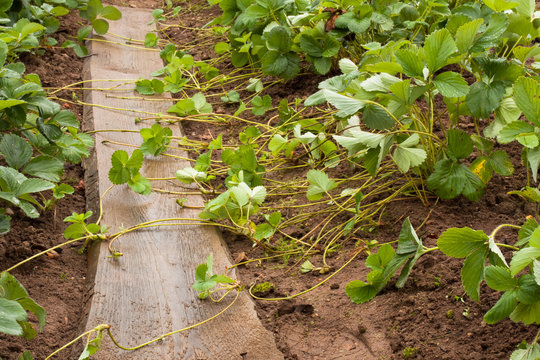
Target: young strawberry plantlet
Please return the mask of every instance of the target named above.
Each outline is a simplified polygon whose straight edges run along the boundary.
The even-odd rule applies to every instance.
[[[141,151],[146,155],[158,156],[166,150],[171,140],[172,132],[170,128],[166,127],[162,127],[158,124],[154,124],[151,128],[144,128],[139,131],[143,139],[143,142],[140,147]]]
[[[202,186],[202,183],[205,183],[210,188],[209,182],[214,179],[215,179],[215,175],[209,175],[210,166],[212,150],[207,153],[202,154],[198,157],[194,167],[189,166],[182,169],[176,171],[176,178],[180,181],[187,184],[196,183],[199,187],[200,193],[206,194],[213,193],[213,189],[209,190]]]
[[[107,239],[106,234],[108,231],[106,226],[101,226],[96,223],[86,223],[86,220],[93,215],[93,211],[88,211],[87,213],[81,214],[74,213],[64,219],[64,222],[73,223],[64,230],[64,237],[67,239],[78,239],[85,238],[85,242],[78,252],[81,253],[85,250],[89,242],[95,240],[103,240]]]
[[[195,272],[195,282],[192,287],[199,293],[199,299],[203,299],[210,298],[212,301],[217,302],[221,301],[230,291],[234,290],[241,291],[241,287],[237,281],[226,276],[213,274],[213,254],[211,253],[207,258],[205,263],[198,265]],[[212,297],[213,294],[223,291],[226,290],[225,294],[221,296],[221,298],[217,300]]]
[[[230,220],[236,228],[238,232],[245,235],[252,236],[254,232],[254,224],[249,218],[258,212],[259,206],[263,203],[266,196],[266,189],[262,186],[257,186],[252,189],[244,182],[241,182],[237,185],[231,187],[226,191],[207,203],[204,211],[199,214],[200,218],[204,220]]]
[[[111,158],[112,167],[109,172],[109,180],[115,185],[125,184],[126,183],[136,192],[143,195],[149,195],[152,189],[150,182],[145,177],[141,175],[139,171],[143,163],[143,152],[139,149],[135,149],[130,157],[124,150],[118,150],[114,152]]]

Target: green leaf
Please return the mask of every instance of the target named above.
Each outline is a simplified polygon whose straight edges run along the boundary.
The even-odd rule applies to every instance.
[[[459,53],[466,54],[473,44],[479,29],[483,23],[483,18],[479,18],[468,22],[462,25],[457,29],[455,37],[456,43]]]
[[[7,44],[2,40],[0,40],[0,66],[3,67],[7,58],[8,52],[9,50]]]
[[[515,83],[513,88],[514,94],[514,99],[516,104],[526,117],[530,121],[538,127],[540,127],[540,85],[534,78],[528,77],[519,77]]]
[[[261,80],[262,79],[256,78],[250,78],[249,80],[249,84],[246,88],[248,91],[257,92],[257,93],[262,91],[264,89],[264,85]]]
[[[437,241],[437,245],[443,253],[450,257],[459,258],[464,258],[477,249],[487,244],[489,238],[482,230],[476,230],[466,227],[464,228],[451,228],[447,230],[441,235]]]
[[[48,181],[40,179],[34,178],[30,178],[23,181],[20,185],[13,193],[18,197],[24,194],[34,193],[52,189],[56,186],[54,184]]]
[[[59,124],[60,126],[71,127],[78,129],[80,128],[80,124],[75,115],[73,112],[67,110],[63,110],[59,112],[52,118],[52,122],[53,121]]]
[[[512,191],[508,192],[509,195],[517,195],[527,201],[536,203],[540,203],[540,190],[537,188],[530,187],[526,186],[520,190]],[[530,219],[526,221],[528,222],[528,223],[532,221],[534,224],[533,231],[539,225],[532,219]],[[525,230],[526,232],[525,224],[520,231]],[[529,238],[530,236],[532,234],[529,234]],[[521,235],[520,238],[521,240]]]
[[[57,142],[61,138],[63,134],[60,128],[57,126],[53,124],[48,123],[44,123],[43,119],[42,118],[38,118],[36,122],[37,127],[39,131],[48,141],[52,143]]]
[[[507,2],[506,0],[483,0],[484,4],[491,9],[496,12],[500,12],[511,9],[515,8],[518,4],[517,2],[513,2],[511,1]]]
[[[536,259],[534,260],[533,261],[533,275],[537,284],[540,285],[540,261]]]
[[[323,57],[325,58],[316,58],[313,60],[313,64],[317,73],[323,75],[329,72],[331,68],[332,62],[330,58]]]
[[[534,148],[536,149],[531,149],[526,153],[527,155],[526,157],[530,166],[531,171],[533,178],[533,179],[536,183],[537,179],[538,169],[539,168],[540,160],[540,148]]]
[[[447,29],[442,29],[431,33],[426,39],[424,47],[427,65],[430,72],[432,74],[447,64],[449,57],[455,53],[457,49],[456,45],[450,33]]]
[[[264,73],[270,75],[279,76],[288,79],[294,77],[299,71],[299,63],[300,59],[296,53],[290,52],[283,54],[279,52],[274,50],[275,51],[269,51],[263,56],[262,61],[262,68]]]
[[[533,260],[540,257],[540,248],[536,247],[528,247],[522,249],[515,253],[510,263],[510,268],[512,276],[515,276],[522,270],[533,262]]]
[[[91,22],[92,26],[97,34],[102,35],[106,34],[109,28],[109,24],[106,20],[102,19],[97,19]]]
[[[450,199],[454,198],[460,194],[462,194],[470,200],[474,201],[479,199],[485,189],[485,185],[480,178],[464,165],[453,161],[449,159],[445,159],[437,162],[435,166],[435,170],[429,177],[427,181],[428,188],[443,199]]]
[[[494,324],[504,319],[510,315],[515,309],[517,305],[517,300],[514,292],[510,291],[506,291],[501,297],[493,307],[485,314],[483,319],[485,323],[490,324]]]
[[[387,111],[380,106],[372,104],[367,104],[364,108],[362,114],[362,121],[368,128],[378,130],[384,130],[392,128],[396,123],[394,119],[389,115]]]
[[[129,179],[127,183],[130,188],[137,193],[144,195],[149,195],[151,192],[152,188],[150,183],[148,179],[143,176],[139,173],[137,173]]]
[[[305,34],[300,35],[300,41],[299,43],[302,50],[307,54],[313,57],[322,57],[323,55],[323,47],[320,42],[320,41],[314,38],[313,36]]]
[[[269,224],[267,223],[263,223],[256,226],[253,236],[255,239],[260,241],[263,239],[267,239],[271,237],[275,232],[275,228]]]
[[[103,330],[99,330],[95,338],[91,340],[89,338],[87,343],[85,347],[78,360],[89,360],[91,355],[93,355],[101,349],[101,342],[103,338]]]
[[[131,174],[126,165],[129,159],[129,155],[123,150],[118,150],[113,153],[111,160],[112,166],[108,175],[109,179],[113,184],[117,185],[125,183],[129,180]]]
[[[349,97],[327,89],[323,89],[322,92],[324,96],[328,102],[339,110],[340,110],[336,115],[340,117],[345,117],[350,116],[355,114],[366,105],[365,101]]]
[[[67,239],[75,239],[86,235],[86,232],[84,226],[80,223],[76,223],[69,225],[64,231],[64,237]]]
[[[536,360],[540,358],[540,345],[539,343],[535,343],[533,344],[527,344],[525,348],[516,350],[511,354],[510,359],[511,360]]]
[[[497,46],[500,42],[501,35],[504,33],[508,26],[509,22],[507,15],[503,13],[493,13],[489,18],[489,22],[488,27],[480,37],[476,40],[474,44],[470,50],[470,52],[481,52],[491,47]]]
[[[485,279],[488,286],[495,290],[500,291],[505,291],[510,290],[518,285],[518,280],[512,276],[510,271],[508,268],[500,266],[490,266],[485,269]]]
[[[272,104],[272,100],[270,96],[265,94],[262,98],[258,95],[256,95],[252,100],[252,106],[253,104],[252,113],[255,115],[261,116],[262,115],[271,108]]]
[[[535,229],[531,235],[529,241],[529,245],[533,247],[540,248],[540,227],[539,227]]]
[[[391,261],[394,258],[395,252],[390,244],[385,244],[380,246],[377,253],[373,253],[368,256],[365,262],[365,265],[372,270],[377,270],[382,272],[384,269]]]
[[[516,140],[528,148],[533,149],[537,147],[539,143],[538,137],[536,134],[533,126],[523,121],[518,120],[510,123],[503,127],[496,139],[501,143],[506,144]]]
[[[516,309],[510,314],[510,319],[516,322],[520,321],[527,325],[535,323],[537,324],[540,323],[540,301],[530,304],[525,304],[521,303],[517,305]]]
[[[109,20],[113,20],[113,21],[121,19],[122,15],[120,11],[116,8],[113,6],[106,6],[101,10],[100,15],[104,18],[105,18]]]
[[[32,148],[26,141],[17,135],[10,133],[4,135],[0,143],[0,152],[4,157],[9,166],[18,169],[22,166],[29,161],[33,153]]]
[[[25,104],[27,102],[22,100],[9,99],[7,100],[0,100],[0,110],[4,110],[2,109],[13,107],[21,104]]]
[[[377,292],[377,288],[372,285],[359,280],[353,280],[346,285],[345,290],[346,294],[350,297],[351,301],[358,304],[367,302],[376,296]]]
[[[351,60],[346,58],[343,58],[339,60],[338,64],[340,69],[343,74],[348,74],[358,70],[358,66],[352,61]]]
[[[487,246],[481,246],[466,257],[461,272],[461,277],[463,286],[468,295],[475,301],[479,301],[479,296],[480,284],[484,278],[485,263],[488,255],[489,250]]]
[[[31,352],[30,351],[26,351],[18,357],[17,360],[34,360],[34,357],[33,357]]]
[[[428,154],[422,149],[414,147],[418,144],[419,140],[419,134],[412,134],[408,139],[397,145],[395,151],[394,149],[393,158],[395,162],[403,173],[407,173],[411,166],[412,167],[418,166],[424,162]]]
[[[422,60],[418,55],[418,50],[414,51],[410,49],[400,49],[395,52],[396,61],[402,66],[404,73],[408,76],[423,79],[423,74],[424,64]]]
[[[455,72],[450,71],[441,73],[434,78],[433,82],[438,90],[442,96],[449,97],[460,97],[464,96],[468,93],[469,89],[468,85],[465,79],[459,74]]]
[[[473,145],[472,140],[470,135],[464,131],[459,129],[449,129],[447,133],[448,145],[447,152],[450,157],[455,160],[467,158],[471,154],[473,150]]]
[[[201,93],[199,92],[192,96],[192,102],[193,100],[194,107],[197,113],[211,113],[212,111],[212,106],[206,101],[206,97]]]
[[[186,168],[179,170],[176,171],[176,178],[180,181],[184,183],[189,184],[195,182],[205,181],[207,177],[207,176],[206,172],[200,171],[198,171],[191,167],[186,167]]]
[[[307,191],[307,198],[311,201],[316,201],[320,199],[327,193],[336,187],[337,185],[334,181],[329,179],[327,174],[322,171],[313,169],[308,171],[307,178],[310,184]]]
[[[520,303],[531,304],[536,303],[534,302],[540,301],[540,286],[536,282],[532,274],[527,274],[520,277],[518,283],[519,281],[519,286],[517,292],[517,299]]]
[[[9,232],[10,230],[10,223],[11,217],[8,216],[3,214],[0,214],[0,235],[3,235]]]
[[[18,321],[25,321],[27,318],[27,314],[23,307],[15,300],[9,300],[3,297],[0,297],[0,332],[11,335],[23,336],[23,330]]]
[[[159,38],[158,38],[157,34],[150,32],[151,33],[146,33],[144,42],[144,46],[147,48],[153,48],[157,46]]]
[[[139,170],[142,166],[144,160],[144,156],[141,150],[139,149],[135,149],[129,159],[125,164],[127,168],[134,170]]]
[[[517,246],[522,246],[528,243],[530,239],[531,236],[539,225],[535,219],[534,218],[530,218],[526,220],[526,221],[522,226],[518,233],[518,235],[519,241],[514,245]]]
[[[31,312],[35,315],[38,320],[39,326],[39,331],[41,332],[46,323],[46,312],[44,308],[37,304],[34,300],[27,296],[18,300],[19,304],[27,311]]]
[[[151,128],[144,128],[140,130],[140,134],[144,140],[140,147],[141,153],[148,155],[157,156],[164,152],[170,142],[172,134],[172,129],[165,127],[162,128],[159,124],[153,124]]]
[[[64,163],[57,158],[53,158],[45,155],[41,155],[35,157],[29,161],[26,165],[23,170],[24,173],[54,182],[59,182],[60,178],[64,171]]]
[[[210,278],[217,283],[226,284],[231,284],[235,283],[235,280],[224,275],[219,274],[211,276],[213,277]]]
[[[496,150],[490,154],[486,164],[494,170],[494,171],[503,176],[509,176],[513,174],[514,168],[510,158],[508,154],[503,150]]]
[[[470,86],[469,92],[466,96],[466,104],[474,117],[479,118],[488,118],[490,114],[498,108],[506,91],[504,83],[501,81],[494,81],[489,84],[479,81]]]

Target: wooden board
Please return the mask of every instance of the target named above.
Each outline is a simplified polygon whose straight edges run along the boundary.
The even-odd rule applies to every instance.
[[[222,240],[215,228],[201,225],[161,227],[129,233],[121,238],[114,245],[125,255],[117,259],[110,258],[105,242],[93,246],[90,251],[89,292],[86,305],[88,314],[85,329],[90,329],[101,323],[111,324],[113,333],[122,346],[134,346],[169,332],[197,323],[214,315],[231,302],[232,294],[220,304],[198,300],[196,292],[192,288],[195,267],[213,252],[215,272],[223,271],[231,262]],[[110,340],[106,340],[96,359],[284,359],[277,349],[272,335],[261,325],[250,298],[243,292],[231,309],[218,318],[192,330],[175,335],[136,351],[128,352],[116,348]],[[110,107],[166,114],[173,101],[153,101],[118,98],[136,96],[133,82],[110,90],[102,90],[141,77],[148,78],[150,73],[163,66],[158,52],[103,42],[91,41],[91,54],[85,66],[84,79],[113,79],[119,82],[95,81],[91,83],[93,90],[85,93],[85,102]],[[111,232],[146,221],[176,217],[198,218],[198,210],[181,209],[175,202],[176,197],[154,192],[148,196],[137,195],[126,185],[112,187],[103,200],[104,217],[102,223],[110,227]],[[87,207],[97,213],[99,198],[111,184],[108,178],[111,154],[120,148],[131,154],[134,148],[102,142],[111,141],[139,145],[142,140],[138,133],[113,132],[98,132],[95,136],[95,152],[86,164]],[[141,113],[95,107],[85,108],[85,126],[96,130],[115,129],[138,129],[151,126],[152,122],[135,124],[135,117],[141,117]],[[147,24],[152,18],[150,10],[122,8],[123,20],[111,22],[110,33],[133,39],[143,39],[150,28]],[[175,171],[186,166],[186,162],[163,156],[146,160],[141,173],[150,178],[174,177]],[[154,181],[153,187],[177,191],[183,190],[176,181]],[[201,196],[188,196],[187,205],[203,205]],[[180,127],[174,125],[172,130],[176,136],[182,136]],[[118,37],[108,36],[96,38],[118,41]],[[187,156],[177,151],[176,155]]]

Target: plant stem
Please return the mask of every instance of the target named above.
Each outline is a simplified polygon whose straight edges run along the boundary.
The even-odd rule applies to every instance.
[[[517,229],[521,229],[521,226],[516,225],[512,224],[501,224],[494,229],[489,236],[490,238],[494,239],[497,232],[503,228],[505,227],[509,227]]]
[[[363,252],[367,248],[363,248],[358,251],[344,264],[340,268],[320,282],[314,286],[306,290],[296,294],[290,296],[278,298],[263,298],[255,296],[252,292],[252,290],[255,284],[249,288],[248,292],[254,299],[266,301],[272,301],[289,300],[305,294],[313,290],[322,285],[340,272],[356,258],[359,254]]]
[[[232,302],[228,305],[222,310],[213,316],[200,322],[182,329],[176,330],[162,335],[154,339],[134,347],[125,347],[119,344],[113,336],[109,328],[107,328],[107,332],[109,336],[113,342],[118,348],[129,351],[136,350],[175,334],[189,330],[202,325],[218,317],[224,313],[230,308],[231,308],[239,297],[240,291],[237,291],[235,297]]]
[[[55,351],[45,358],[45,360],[49,359],[61,351],[72,345],[80,339],[87,335],[89,335],[94,332],[102,331],[110,328],[110,325],[106,324],[100,324],[94,328],[84,333],[79,336]]]

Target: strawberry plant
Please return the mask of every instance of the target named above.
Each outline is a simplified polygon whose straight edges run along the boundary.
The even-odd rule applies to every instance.
[[[25,288],[10,274],[3,271],[0,275],[0,314],[2,314],[2,320],[0,324],[0,332],[10,335],[22,336],[28,340],[34,338],[37,334],[37,332],[28,320],[28,311],[33,313],[38,320],[39,325],[38,329],[40,333],[45,325],[46,315],[45,310],[29,297],[29,295]]]
[[[198,265],[195,272],[195,282],[192,287],[199,293],[199,299],[211,298],[213,293],[224,289],[230,291],[231,287],[234,288],[238,285],[236,281],[224,275],[219,275],[213,274],[213,254],[211,253],[207,258],[205,263]],[[222,286],[215,288],[219,284]]]
[[[132,190],[140,194],[147,195],[152,191],[151,185],[147,178],[140,174],[139,170],[141,169],[143,162],[143,152],[139,149],[135,149],[130,157],[124,150],[118,150],[114,152],[111,158],[111,168],[109,171],[109,179],[114,185],[118,185],[127,183]]]
[[[540,324],[540,226],[534,218],[530,218],[521,226],[501,224],[488,235],[482,231],[469,228],[449,228],[438,237],[436,248],[425,248],[408,219],[403,223],[399,236],[397,250],[394,250],[390,244],[381,245],[376,253],[370,254],[364,263],[371,269],[366,281],[355,280],[348,283],[345,290],[353,302],[362,303],[371,300],[384,288],[397,272],[401,270],[395,286],[399,288],[404,286],[414,265],[420,256],[432,251],[439,250],[449,257],[465,259],[461,272],[461,280],[466,294],[475,301],[480,301],[480,286],[483,281],[492,289],[503,293],[498,301],[483,317],[485,323],[494,324],[508,317],[513,321],[527,324]],[[519,228],[518,239],[513,246],[495,242],[495,238],[498,231],[504,227]],[[511,358],[520,354],[522,359],[532,359],[538,350],[537,337],[530,346],[515,351]],[[514,251],[509,263],[501,249],[508,248]]]
[[[538,164],[535,159],[538,142],[532,126],[518,119],[522,112],[532,123],[536,121],[534,110],[539,98],[535,95],[536,79],[525,76],[531,67],[512,59],[506,59],[484,53],[487,48],[494,45],[493,33],[501,35],[508,23],[499,24],[500,13],[490,16],[490,26],[483,32],[467,23],[455,28],[455,36],[447,29],[436,30],[427,36],[423,47],[404,43],[390,43],[372,52],[380,55],[378,62],[356,64],[346,58],[339,61],[343,74],[322,82],[319,91],[306,100],[306,105],[317,105],[326,101],[338,109],[336,116],[343,121],[343,133],[332,137],[337,143],[348,150],[349,157],[363,165],[374,176],[388,154],[403,173],[411,171],[427,181],[427,187],[443,199],[451,199],[461,194],[472,200],[478,200],[494,173],[506,176],[513,174],[513,167],[507,154],[501,150],[494,150],[494,137],[503,144],[518,139],[525,147],[525,158],[529,160],[535,181]],[[470,86],[459,72],[443,71],[448,65],[458,63],[477,77],[477,81]],[[463,115],[472,116],[477,134],[471,135],[460,129]],[[481,133],[478,124],[479,119],[486,119],[495,113],[495,121]],[[441,95],[448,108],[440,110],[434,99]],[[476,148],[477,159],[470,163],[469,158]],[[442,120],[446,109],[450,121]],[[533,157],[526,156],[532,150]]]

